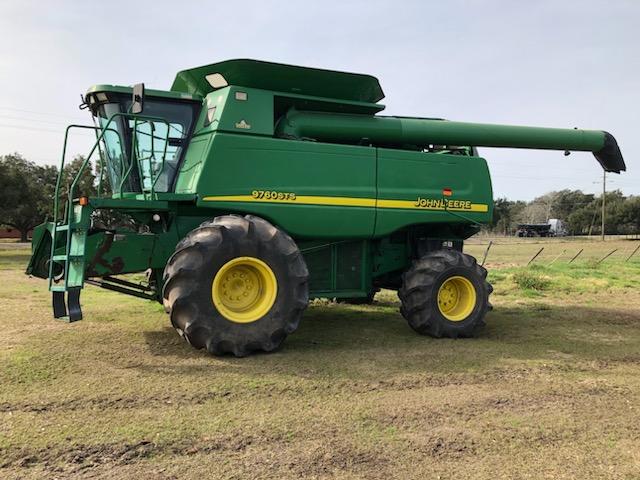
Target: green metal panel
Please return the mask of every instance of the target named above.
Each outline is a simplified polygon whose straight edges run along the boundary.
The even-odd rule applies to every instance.
[[[365,242],[351,242],[336,246],[336,262],[338,266],[336,274],[336,289],[340,290],[359,289],[363,288],[363,275],[364,265],[363,250],[366,244]]]
[[[32,255],[36,253],[44,238],[47,234],[47,224],[51,222],[47,222],[37,226],[33,229],[32,234],[32,238],[31,247]],[[28,269],[32,268],[31,263],[28,267]],[[47,255],[51,254],[47,251]]]
[[[218,133],[213,136],[209,153],[198,182],[199,206],[262,216],[298,238],[366,238],[373,234],[375,217],[376,173],[375,148],[337,145]]]
[[[313,292],[330,292],[335,290],[335,264],[333,260],[333,251],[331,247],[324,247],[326,248],[316,249],[304,254],[305,261],[309,271],[309,289]]]
[[[281,109],[283,114],[291,108],[302,110],[331,112],[340,113],[368,114],[373,115],[385,109],[385,105],[377,103],[373,103],[353,101],[306,95],[286,94],[275,93],[274,96],[274,104]]]
[[[492,217],[493,199],[489,173],[485,159],[458,155],[432,154],[380,148],[378,152],[378,204],[375,237],[387,235],[405,226],[426,223],[456,223],[489,222]],[[449,188],[452,196],[445,196],[442,191]]]
[[[206,133],[193,137],[183,159],[176,181],[175,193],[197,193],[196,188],[202,169],[208,153],[211,139],[211,133]]]
[[[326,244],[311,244],[303,242],[299,244],[310,274],[310,297],[315,298],[326,298],[365,297],[372,290],[371,279],[370,240],[349,242],[345,241]]]
[[[179,92],[149,89],[145,89],[145,94],[150,96],[182,100],[202,100],[203,96],[189,92]],[[86,93],[89,94],[91,93],[106,92],[122,93],[131,95],[133,90],[132,87],[125,86],[98,84],[100,85],[94,85],[89,88]]]
[[[130,232],[117,232],[113,233],[97,232],[87,238],[87,253],[86,260],[88,277],[99,277],[129,273],[140,272],[152,267],[154,245],[157,239],[156,235],[141,235]],[[158,262],[163,261],[159,257]]]
[[[605,170],[619,173],[626,168],[615,139],[608,132],[588,130],[545,128],[456,122],[434,119],[356,115],[340,115],[318,112],[300,112],[292,110],[279,124],[276,132],[278,136],[299,138],[306,137],[326,142],[349,143],[367,141],[382,146],[411,145],[425,147],[431,145],[504,147],[517,148],[592,151]]]
[[[196,123],[196,130],[194,138],[207,133],[218,131],[223,131],[247,134],[267,135],[272,136],[274,131],[274,119],[284,115],[291,108],[304,108],[313,110],[349,113],[374,114],[384,109],[383,105],[368,103],[292,94],[277,94],[270,91],[232,86],[220,89],[208,94],[205,99],[200,119]]]
[[[367,295],[373,286],[395,286],[412,258],[425,248],[441,248],[444,241],[465,239],[491,218],[493,206],[490,176],[484,159],[472,156],[470,146],[484,146],[592,151],[605,170],[620,172],[626,168],[615,139],[607,132],[462,123],[431,119],[375,116],[385,107],[377,103],[384,95],[376,78],[370,76],[246,60],[232,60],[179,72],[170,92],[147,90],[146,95],[203,106],[180,165],[174,192],[120,191],[111,198],[92,198],[84,208],[70,201],[63,223],[48,223],[35,230],[33,257],[27,270],[52,279],[60,269],[48,268],[50,256],[67,267],[62,281],[51,288],[58,292],[82,286],[85,275],[97,277],[163,268],[178,241],[204,220],[230,213],[259,215],[295,237],[310,269],[311,297],[354,297]],[[148,228],[149,233],[89,231],[91,211],[102,208],[120,209]],[[102,103],[100,92],[133,93],[130,87],[99,85],[90,88],[91,100]],[[144,115],[119,114],[133,121],[162,122],[166,119],[144,119]],[[214,87],[205,77],[218,73],[225,79]],[[438,150],[453,151],[459,146],[461,155],[424,152]],[[96,127],[98,140],[91,152],[95,152],[104,128]]]
[[[441,145],[461,145],[568,150],[596,151],[604,147],[604,132],[600,131],[513,126],[455,122],[443,120],[359,115],[338,115],[330,113],[291,111],[277,133],[298,137],[310,137],[329,142],[351,142],[366,138],[376,143],[420,145],[436,144]]]
[[[76,203],[67,205],[70,210],[68,214],[68,223],[61,226],[51,222],[44,223],[39,229],[47,229],[51,242],[47,242],[51,249],[48,253],[50,261],[48,268],[49,286],[50,291],[53,287],[53,275],[60,271],[64,273],[61,288],[67,289],[83,286],[85,275],[85,257],[87,250],[87,239],[90,222],[91,207],[83,206]],[[40,248],[36,248],[28,270],[34,266],[41,263],[42,255],[48,254]],[[43,231],[38,244],[46,238]]]
[[[204,104],[203,114],[197,124],[197,130],[195,136],[208,132],[219,131],[272,136],[274,132],[274,119],[285,114],[291,108],[304,108],[322,111],[349,113],[374,114],[384,109],[384,105],[291,94],[277,94],[270,91],[232,86],[217,90],[207,95]]]
[[[89,201],[90,206],[94,209],[102,208],[107,209],[111,208],[124,210],[132,212],[141,211],[165,211],[169,210],[169,202],[165,200],[149,200],[142,194],[134,195],[129,197],[115,198],[104,197],[106,198],[91,198]],[[187,200],[194,197],[190,195],[179,196],[179,200]],[[175,197],[175,194],[156,194],[157,198],[161,195]]]
[[[174,252],[175,246],[180,239],[177,229],[173,226],[166,232],[155,234],[139,234],[128,231],[104,232],[95,232],[87,238],[85,259],[87,277],[99,277],[129,273],[141,272],[150,268],[155,269],[163,269],[170,255]]]
[[[216,63],[179,72],[170,90],[205,96],[215,89],[206,79],[207,75],[218,73],[231,85],[304,95],[374,103],[385,97],[377,79],[373,76],[289,65],[246,59],[237,59]]]
[[[52,250],[51,244],[52,240],[53,222],[46,222],[35,227],[33,231],[32,240],[32,254],[26,270],[26,274],[35,276],[40,278],[49,279],[49,266]],[[59,244],[62,245],[62,238],[59,238]]]
[[[222,113],[218,121],[211,124],[212,129],[237,133],[272,136],[274,131],[273,114],[273,93],[247,88],[229,87],[224,103]],[[216,100],[217,105],[221,103]]]
[[[408,240],[408,236],[404,235],[401,242],[392,242],[390,237],[385,237],[379,240],[372,242],[372,275],[376,277],[392,272],[403,271],[411,260],[411,251]]]

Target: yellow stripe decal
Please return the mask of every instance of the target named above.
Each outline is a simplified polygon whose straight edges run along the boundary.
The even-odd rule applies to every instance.
[[[341,206],[375,207],[376,199],[365,198],[343,197],[313,196],[304,196],[296,195],[294,199],[262,198],[257,198],[251,195],[233,195],[231,196],[208,196],[203,198],[204,201],[229,202],[247,202],[270,203],[295,204],[318,205]]]
[[[276,198],[257,198],[251,195],[231,195],[227,196],[209,196],[203,197],[203,201],[216,202],[251,202],[266,203],[331,206],[374,207],[385,209],[409,209],[439,211],[481,212],[480,213],[488,212],[488,204],[477,204],[466,201],[446,200],[449,206],[445,206],[445,200],[439,199],[429,199],[419,198],[415,200],[395,200],[352,197],[310,196],[303,196],[297,195],[293,198],[280,199]]]
[[[437,200],[420,198],[416,200],[393,200],[379,199],[377,202],[377,207],[387,209],[408,209],[429,210],[442,211],[446,210],[450,211],[473,212],[488,212],[488,205],[484,204],[477,204],[465,201],[446,200],[451,205],[446,205],[444,200],[439,199]]]

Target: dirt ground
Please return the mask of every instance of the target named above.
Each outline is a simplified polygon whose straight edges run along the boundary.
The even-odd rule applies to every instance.
[[[200,479],[204,478],[473,479],[640,479],[640,255],[625,264],[624,257],[639,243],[616,240],[604,242],[549,240],[535,267],[522,267],[539,248],[535,242],[496,242],[487,260],[495,290],[486,327],[476,339],[437,340],[415,334],[398,313],[398,301],[393,292],[380,292],[373,306],[353,306],[317,301],[307,310],[300,328],[277,353],[244,358],[214,357],[192,349],[170,328],[167,316],[159,305],[89,287],[83,292],[85,320],[70,325],[52,320],[46,282],[23,275],[28,250],[0,247],[0,295],[3,325],[0,335],[0,478],[99,478]],[[470,243],[469,251],[481,258],[487,242]],[[584,257],[567,266],[570,253],[584,247]],[[614,248],[620,250],[599,265],[596,261]]]

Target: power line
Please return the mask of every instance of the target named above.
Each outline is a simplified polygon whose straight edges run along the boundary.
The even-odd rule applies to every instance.
[[[0,128],[9,128],[16,129],[29,130],[36,131],[49,132],[58,134],[62,134],[64,130],[65,129],[61,127],[59,130],[48,129],[35,127],[31,127],[15,125],[0,124]]]
[[[10,120],[15,120],[29,122],[43,123],[47,124],[56,125],[66,125],[66,122],[60,121],[53,121],[34,119],[22,117],[18,117],[10,116],[0,115],[0,118]]]
[[[41,111],[36,111],[23,109],[19,109],[10,107],[0,106],[0,110],[6,110],[37,115],[46,116],[56,117],[60,118],[69,119],[71,116]]]
[[[544,164],[544,160],[539,163],[522,162],[518,160],[508,159],[493,157],[488,157],[484,159],[490,164],[493,163],[506,163],[519,167],[529,167],[538,169]],[[554,165],[554,169],[575,169],[575,165],[568,163],[562,163]],[[548,162],[553,161],[552,159],[547,158],[546,161]]]
[[[556,176],[550,177],[542,177],[520,176],[510,175],[492,174],[492,178],[499,178],[518,179],[523,180],[544,181],[565,180],[572,181],[577,182],[575,181],[581,182],[579,181],[591,182],[593,178],[592,176],[588,178],[586,177],[576,178],[575,176],[569,177]]]
[[[66,127],[62,127],[62,126],[58,129],[48,129],[44,128],[27,126],[23,125],[7,124],[0,124],[0,128],[7,128],[18,129],[29,130],[49,132],[56,133],[63,135]]]

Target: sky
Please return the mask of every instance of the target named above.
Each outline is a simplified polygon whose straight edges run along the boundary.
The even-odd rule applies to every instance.
[[[627,173],[607,175],[607,187],[631,195],[640,195],[640,133],[640,0],[547,0],[520,2],[506,0],[340,1],[307,2],[303,1],[149,1],[1,0],[0,5],[0,155],[18,152],[38,164],[59,164],[65,126],[70,123],[91,123],[87,113],[78,109],[81,94],[94,84],[130,85],[143,81],[148,88],[169,89],[177,71],[232,58],[248,58],[376,75],[386,95],[384,114],[446,118],[461,121],[607,130],[617,138],[627,165]],[[484,148],[479,150],[491,167],[494,196],[527,201],[547,192],[567,188],[598,194],[602,189],[602,169],[590,153],[575,152],[566,158],[562,152]],[[89,138],[76,136],[70,144],[69,155],[88,153]]]

